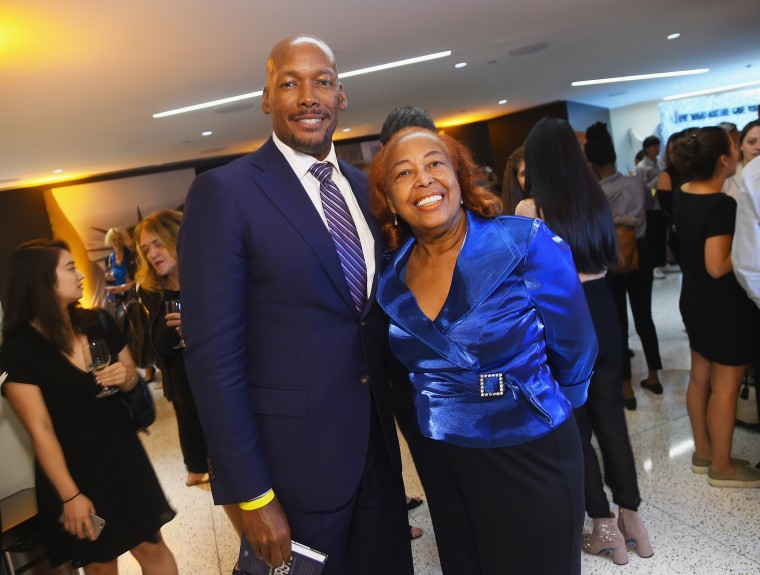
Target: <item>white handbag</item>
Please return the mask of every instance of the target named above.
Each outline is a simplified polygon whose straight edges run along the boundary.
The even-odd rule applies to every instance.
[[[736,416],[737,424],[749,426],[758,426],[760,419],[758,412],[756,397],[757,392],[754,378],[745,376],[740,387],[740,392],[737,403],[737,411]]]

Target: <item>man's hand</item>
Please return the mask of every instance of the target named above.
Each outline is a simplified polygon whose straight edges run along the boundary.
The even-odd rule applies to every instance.
[[[290,560],[291,556],[291,546],[290,529],[285,514],[276,498],[263,507],[255,510],[241,510],[245,535],[257,555],[270,566],[277,567]]]

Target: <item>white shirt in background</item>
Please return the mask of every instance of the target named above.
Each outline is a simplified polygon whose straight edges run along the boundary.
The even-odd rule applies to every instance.
[[[734,271],[737,279],[758,308],[760,308],[760,158],[755,158],[746,165],[742,172],[741,185],[737,210],[736,225],[732,249],[732,258]]]

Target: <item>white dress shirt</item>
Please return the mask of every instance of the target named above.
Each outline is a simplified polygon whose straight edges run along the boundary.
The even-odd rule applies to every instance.
[[[721,192],[735,199],[738,205],[740,195],[742,175],[743,168],[741,163],[738,163],[734,175],[726,179],[722,188]]]
[[[756,305],[760,308],[760,158],[755,158],[743,168],[741,186],[737,211],[736,225],[732,249],[732,259],[735,274],[739,282]]]
[[[340,171],[334,147],[331,143],[331,148],[328,156],[320,162],[328,162],[333,166],[332,179],[337,186],[344,198],[357,230],[361,244],[367,272],[367,298],[369,298],[374,278],[375,271],[374,238],[349,183]],[[312,165],[320,161],[311,156],[297,151],[289,147],[273,133],[273,141],[301,182],[309,198],[318,212],[325,225],[329,229],[320,196],[320,181],[308,171]]]

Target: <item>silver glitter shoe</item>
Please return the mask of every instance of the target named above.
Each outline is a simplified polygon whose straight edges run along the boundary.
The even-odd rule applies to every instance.
[[[613,562],[618,565],[624,565],[628,563],[628,557],[626,543],[615,519],[615,515],[612,513],[610,518],[593,518],[593,532],[582,535],[582,548],[584,552],[597,555],[603,552],[612,554]]]

